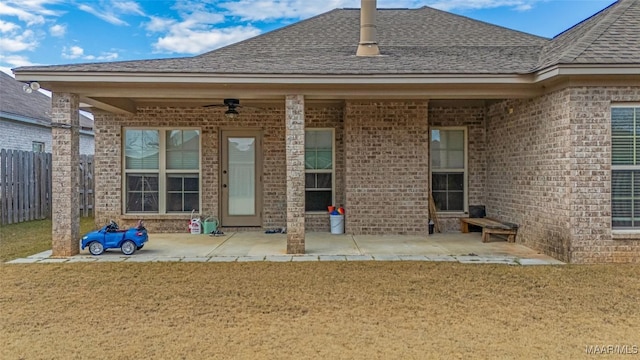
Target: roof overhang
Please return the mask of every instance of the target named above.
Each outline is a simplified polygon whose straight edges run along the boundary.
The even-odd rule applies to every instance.
[[[330,101],[352,99],[491,99],[528,98],[541,95],[555,84],[571,79],[602,76],[640,82],[640,67],[636,65],[605,66],[583,65],[558,65],[530,74],[411,74],[327,75],[301,74],[223,74],[201,73],[89,72],[36,71],[22,70],[16,71],[16,78],[21,81],[38,81],[43,88],[56,92],[66,92],[78,94],[83,104],[115,113],[132,114],[141,106],[198,106],[219,102],[226,97],[252,101],[282,101],[287,94],[304,94],[309,101]]]

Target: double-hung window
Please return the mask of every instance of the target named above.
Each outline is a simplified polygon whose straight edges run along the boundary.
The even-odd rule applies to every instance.
[[[612,206],[612,228],[617,229],[640,229],[640,106],[615,106],[611,108],[612,148],[612,184],[611,188]]]
[[[431,190],[436,207],[439,211],[448,212],[465,212],[467,207],[466,200],[467,169],[466,142],[466,128],[432,128],[430,148],[431,156]]]
[[[333,129],[306,129],[305,135],[305,211],[326,211],[328,206],[334,204],[333,192],[334,186],[334,133]]]
[[[191,129],[126,129],[124,133],[125,155],[125,179],[124,183],[125,213],[178,213],[198,211],[200,202],[200,131]]]

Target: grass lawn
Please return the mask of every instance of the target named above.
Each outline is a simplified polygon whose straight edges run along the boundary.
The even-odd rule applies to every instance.
[[[209,359],[213,358],[290,359],[320,358],[329,359],[395,359],[540,358],[565,359],[594,358],[585,351],[588,346],[617,346],[619,351],[640,355],[640,265],[526,267],[498,265],[467,265],[455,263],[402,262],[313,262],[309,263],[96,263],[0,265],[0,359]],[[0,259],[4,261],[37,253],[51,247],[51,222],[47,220],[0,227]],[[94,228],[93,218],[82,219],[82,234]]]
[[[460,359],[475,358],[574,359],[595,357],[586,353],[586,346],[627,346],[624,351],[633,352],[640,344],[640,265],[530,267],[417,262],[316,262],[306,263],[99,263],[0,265],[0,359],[210,359],[214,358],[289,359],[320,358],[325,359]]]
[[[52,235],[52,223],[50,218],[45,220],[33,221],[0,226],[0,262],[4,262],[12,259],[24,257],[51,249]],[[80,236],[96,228],[93,217],[81,218],[80,228]]]

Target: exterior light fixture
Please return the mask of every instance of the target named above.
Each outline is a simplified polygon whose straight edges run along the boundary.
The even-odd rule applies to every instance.
[[[230,119],[234,119],[238,117],[239,115],[238,111],[234,109],[236,108],[235,107],[231,107],[225,112],[224,116]]]
[[[32,81],[23,85],[23,90],[24,92],[29,94],[40,89],[41,88],[40,84],[36,81]]]

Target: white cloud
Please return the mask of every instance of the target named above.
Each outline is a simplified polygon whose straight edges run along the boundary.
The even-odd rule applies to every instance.
[[[0,32],[3,33],[7,33],[16,31],[20,29],[20,26],[16,24],[10,22],[6,22],[2,20],[0,20]]]
[[[96,7],[85,4],[78,5],[78,9],[91,14],[111,24],[119,26],[125,26],[129,25],[126,21],[121,18],[125,15],[131,15],[146,16],[139,4],[134,1],[117,1],[105,2],[101,1]]]
[[[113,8],[119,12],[123,14],[136,14],[141,16],[145,16],[145,14],[142,10],[139,4],[133,1],[114,1],[113,4]]]
[[[509,7],[521,11],[531,10],[534,4],[543,0],[445,0],[439,1],[428,1],[426,5],[446,11],[455,10],[472,10],[492,8],[503,7]]]
[[[61,56],[64,58],[69,59],[76,59],[82,57],[84,54],[84,49],[78,46],[72,46],[69,48],[65,47],[63,48]]]
[[[86,4],[82,4],[77,7],[81,10],[91,14],[111,24],[121,26],[128,25],[128,23],[123,20],[119,19],[115,14],[101,10],[96,9]]]
[[[67,29],[66,25],[58,24],[51,26],[49,29],[51,36],[58,37],[64,37],[64,36],[66,33],[66,29]]]
[[[84,53],[84,48],[75,45],[68,48],[64,46],[61,56],[67,59],[78,59],[94,61],[111,61],[116,60],[120,55],[116,52],[103,52],[99,55],[88,55]]]
[[[361,2],[357,0],[331,0],[321,1],[295,0],[242,0],[230,1],[226,0],[218,5],[227,10],[229,15],[238,17],[244,21],[270,21],[284,19],[303,19],[337,8],[359,8]],[[531,9],[536,2],[549,0],[381,0],[377,2],[378,8],[418,8],[425,5],[447,11],[454,10],[464,10],[503,7],[510,7],[522,11]]]
[[[16,52],[27,50],[33,50],[38,44],[38,43],[32,30],[27,30],[21,33],[13,33],[12,36],[4,36],[0,37],[0,53],[5,52],[11,53]]]
[[[161,18],[159,17],[151,16],[150,19],[151,19],[148,23],[144,24],[145,29],[151,32],[164,32],[170,30],[170,27],[176,23],[176,20],[172,19]]]
[[[44,23],[44,16],[34,13],[28,11],[14,3],[10,2],[0,2],[0,15],[12,17],[16,17],[20,20],[27,23],[27,25],[40,24]]]
[[[0,62],[7,64],[8,64],[12,67],[30,66],[35,64],[30,61],[27,57],[19,55],[0,55]]]
[[[226,28],[199,30],[183,29],[172,30],[168,35],[158,39],[154,46],[157,51],[164,52],[171,52],[191,54],[196,54],[205,52],[223,46],[243,40],[260,34],[260,30],[252,26],[239,26]]]
[[[239,17],[245,21],[261,21],[281,19],[297,19],[306,18],[335,8],[360,6],[360,1],[346,0],[309,1],[305,0],[242,0],[238,1],[228,1],[220,4],[221,7],[229,11],[231,15]],[[381,7],[380,3],[377,7]]]
[[[159,17],[151,17],[151,21],[145,24],[145,30],[162,34],[153,45],[156,52],[182,53],[187,54],[195,54],[204,52],[260,34],[260,30],[250,24],[235,26],[224,27],[225,15],[218,11],[209,7],[204,3],[188,3],[180,2],[173,8],[178,12],[179,20]]]

